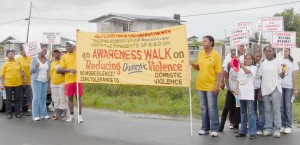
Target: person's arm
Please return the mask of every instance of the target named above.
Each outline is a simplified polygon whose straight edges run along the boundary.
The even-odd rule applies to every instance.
[[[297,87],[298,89],[297,84],[297,71],[293,71],[292,74],[293,88],[293,96],[296,97],[297,97],[298,91]]]
[[[221,83],[221,78],[222,70],[221,63],[221,59],[219,55],[216,55],[215,58],[215,69],[217,74],[216,79],[216,85],[214,90],[212,91],[217,94],[218,92],[219,94],[219,90]]]
[[[198,71],[200,70],[199,65],[197,64],[191,63],[193,64],[191,64],[194,69]]]
[[[229,79],[228,74],[226,71],[223,71],[223,75],[221,76],[224,76],[225,82],[226,85],[229,91],[231,90],[229,83]],[[221,87],[222,87],[222,83],[221,82]],[[224,81],[220,81],[222,82]]]
[[[5,88],[4,84],[5,80],[5,76],[3,75],[1,75],[1,81],[2,79],[1,84],[2,82],[1,86],[1,90],[4,90],[4,86]]]
[[[282,64],[280,73],[279,74],[279,75],[282,80],[285,76],[286,67],[288,67],[284,64]]]
[[[1,90],[5,90],[4,89],[5,85],[4,87],[5,82],[4,84],[5,80],[6,66],[6,64],[3,64],[1,68],[1,84],[2,82],[1,86]]]
[[[32,74],[36,72],[39,67],[39,63],[37,61],[38,58],[34,57],[32,60],[31,64],[30,65],[30,73]]]
[[[241,67],[244,71],[246,74],[250,74],[252,72],[250,70],[246,68],[244,64],[240,61],[239,56],[237,59]]]

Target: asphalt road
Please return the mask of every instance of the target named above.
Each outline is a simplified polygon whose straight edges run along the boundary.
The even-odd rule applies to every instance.
[[[282,135],[281,138],[275,138],[271,136],[267,137],[258,136],[256,139],[240,138],[236,138],[234,133],[227,126],[224,132],[219,134],[220,137],[200,136],[196,133],[200,130],[200,120],[193,120],[194,122],[193,136],[190,136],[190,123],[188,120],[171,118],[162,116],[150,115],[129,114],[121,112],[113,112],[100,110],[86,109],[85,108],[83,116],[85,122],[81,124],[73,123],[67,123],[63,121],[43,120],[36,122],[29,117],[24,116],[20,119],[13,118],[12,120],[6,119],[5,113],[0,113],[0,145],[300,145],[300,129],[295,125],[293,133],[288,135]]]

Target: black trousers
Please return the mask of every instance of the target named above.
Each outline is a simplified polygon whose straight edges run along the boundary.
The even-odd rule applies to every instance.
[[[229,91],[227,91],[225,102],[225,103],[222,114],[220,126],[220,130],[223,130],[224,128],[224,127],[228,113],[229,113],[229,120],[231,124],[235,125],[236,123],[238,124],[240,123],[238,123],[240,119],[236,118],[237,115],[240,116],[240,113],[239,112],[235,112],[237,111],[236,109],[235,96]],[[238,129],[238,126],[237,127]]]
[[[14,94],[14,101],[15,111],[15,115],[20,115],[20,96],[21,86],[15,86],[11,87],[9,86],[5,86],[6,94],[6,112],[7,114],[12,113],[12,97]]]

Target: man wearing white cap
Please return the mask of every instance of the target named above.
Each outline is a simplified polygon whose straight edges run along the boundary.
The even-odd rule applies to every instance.
[[[76,78],[77,75],[75,74],[77,73],[76,68],[76,54],[75,47],[74,49],[75,43],[72,41],[67,41],[66,43],[67,53],[62,56],[60,63],[61,71],[63,71],[65,74],[65,92],[67,97],[68,95],[68,104],[70,112],[70,115],[66,121],[67,122],[73,122],[75,121],[74,114],[74,101],[73,103],[74,98],[77,94],[77,89],[78,89],[79,94],[77,102],[79,102],[79,109],[78,123],[82,123],[84,121],[81,116],[82,104],[83,88],[82,84],[79,84],[78,82],[78,87],[77,87]]]

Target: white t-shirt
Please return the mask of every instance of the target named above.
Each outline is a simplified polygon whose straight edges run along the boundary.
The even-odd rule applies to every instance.
[[[259,73],[258,75],[262,77],[261,88],[262,96],[268,95],[272,93],[276,88],[277,87],[279,91],[280,92],[282,93],[281,83],[281,79],[279,75],[282,71],[281,66],[281,62],[276,58],[270,61],[266,59],[263,61],[259,69]]]
[[[234,91],[236,90],[236,83],[238,75],[239,72],[235,72],[233,68],[231,68],[230,66],[228,79],[229,83],[228,81],[231,90]],[[228,67],[224,68],[224,71],[228,73],[228,68],[226,68]]]
[[[243,69],[240,69],[237,80],[238,80],[239,84],[239,98],[242,100],[254,100],[254,77],[257,71],[256,66],[253,65],[249,66],[244,66],[252,72],[248,74],[245,73]]]
[[[44,64],[38,60],[39,66],[38,70],[39,69],[37,80],[43,82],[47,82],[48,80],[48,72],[49,66],[47,62],[44,63]]]
[[[261,80],[259,75],[259,71],[260,65],[258,64],[256,64],[257,69],[254,80],[254,89],[259,89],[261,86]]]
[[[284,59],[283,61],[283,65],[284,63],[287,67],[287,69],[285,73],[285,77],[282,79],[282,83],[281,83],[283,88],[293,88],[292,73],[294,71],[300,70],[299,69],[299,67],[296,61],[295,60],[292,62],[288,59]]]

